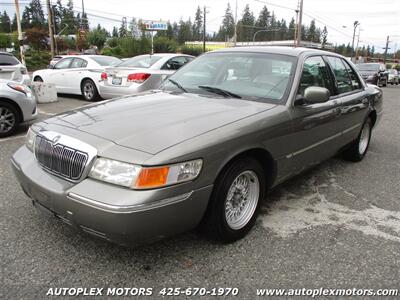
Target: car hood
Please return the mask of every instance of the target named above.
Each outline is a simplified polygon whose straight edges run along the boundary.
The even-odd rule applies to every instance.
[[[250,101],[233,99],[229,98],[214,98],[192,94],[176,94],[161,92],[151,92],[143,94],[105,101],[61,114],[46,120],[47,123],[69,127],[109,140],[119,145],[151,154],[155,154],[165,149],[197,136],[239,120],[272,108],[277,105]]]

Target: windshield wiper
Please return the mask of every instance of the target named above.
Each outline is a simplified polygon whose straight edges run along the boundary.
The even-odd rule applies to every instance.
[[[219,88],[211,86],[206,86],[200,85],[198,87],[207,91],[213,93],[224,96],[224,97],[229,98],[234,98],[241,99],[242,97],[236,94],[226,90]]]
[[[169,78],[168,77],[168,81],[170,81],[172,83],[184,92],[187,93],[187,90],[180,84],[174,80]]]

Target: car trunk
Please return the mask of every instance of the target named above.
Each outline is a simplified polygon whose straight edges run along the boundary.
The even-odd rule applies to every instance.
[[[6,66],[0,65],[0,79],[10,80],[17,81],[21,81],[22,79],[22,75],[21,70],[19,66]]]

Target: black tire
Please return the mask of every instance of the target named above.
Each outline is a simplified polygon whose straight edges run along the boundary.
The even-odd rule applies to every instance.
[[[100,99],[100,97],[96,86],[94,82],[90,79],[85,79],[81,84],[81,93],[85,100],[90,101],[96,101]]]
[[[39,76],[35,76],[33,80],[35,82],[43,82],[43,79]]]
[[[246,235],[253,226],[255,222],[260,209],[260,205],[264,198],[266,190],[266,178],[263,168],[258,161],[250,157],[242,157],[232,162],[226,167],[223,170],[216,180],[214,187],[206,213],[200,225],[200,231],[210,238],[217,241],[226,243],[233,242],[240,239]],[[256,204],[246,197],[248,203],[253,203],[252,207],[247,215],[249,219],[245,221],[241,228],[233,229],[228,223],[226,214],[226,204],[228,192],[236,179],[246,172],[256,176],[258,180],[258,198]],[[250,180],[248,184],[257,186],[257,180],[253,181]],[[231,196],[232,201],[237,201]],[[251,192],[249,186],[249,198]],[[255,211],[251,214],[252,208]],[[236,190],[234,195],[236,196]]]
[[[354,162],[358,162],[362,160],[365,156],[368,150],[371,138],[372,130],[373,127],[372,124],[371,118],[368,118],[364,123],[357,138],[349,147],[349,148],[344,151],[343,156],[344,159],[350,161]],[[369,131],[367,137],[368,138],[366,146],[362,147],[360,145],[362,141],[363,137],[363,131],[366,126],[369,126]],[[362,148],[363,150],[359,149]]]
[[[17,110],[14,106],[10,104],[5,102],[1,102],[0,105],[0,138],[2,138],[10,136],[15,132],[18,127],[20,122],[20,118],[19,114]]]
[[[383,87],[386,87],[388,82],[388,79],[386,78],[383,84]]]

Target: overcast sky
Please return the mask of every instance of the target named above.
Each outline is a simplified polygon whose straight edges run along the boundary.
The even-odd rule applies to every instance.
[[[304,9],[303,22],[308,25],[312,18],[316,19],[317,26],[322,27],[326,24],[328,31],[328,41],[334,43],[351,43],[353,31],[353,24],[355,20],[361,22],[360,45],[375,45],[376,50],[380,52],[385,45],[387,34],[391,40],[389,52],[400,49],[400,0],[304,0]],[[89,13],[90,25],[95,27],[98,23],[110,30],[115,26],[120,26],[119,20],[124,16],[129,18],[133,17],[150,20],[179,21],[182,17],[185,21],[189,16],[193,20],[197,6],[207,6],[207,31],[211,33],[219,29],[228,1],[234,12],[236,0],[84,0],[85,9]],[[263,5],[267,5],[268,9],[274,11],[277,18],[284,18],[289,22],[291,18],[296,16],[294,11],[299,0],[237,0],[238,6],[238,17],[240,18],[246,4],[249,4],[257,19],[260,10]],[[75,9],[81,9],[81,0],[74,0]],[[8,5],[8,11],[13,13],[13,7]],[[103,19],[92,15],[104,16],[110,19]],[[0,2],[10,2],[10,0],[0,0]]]

